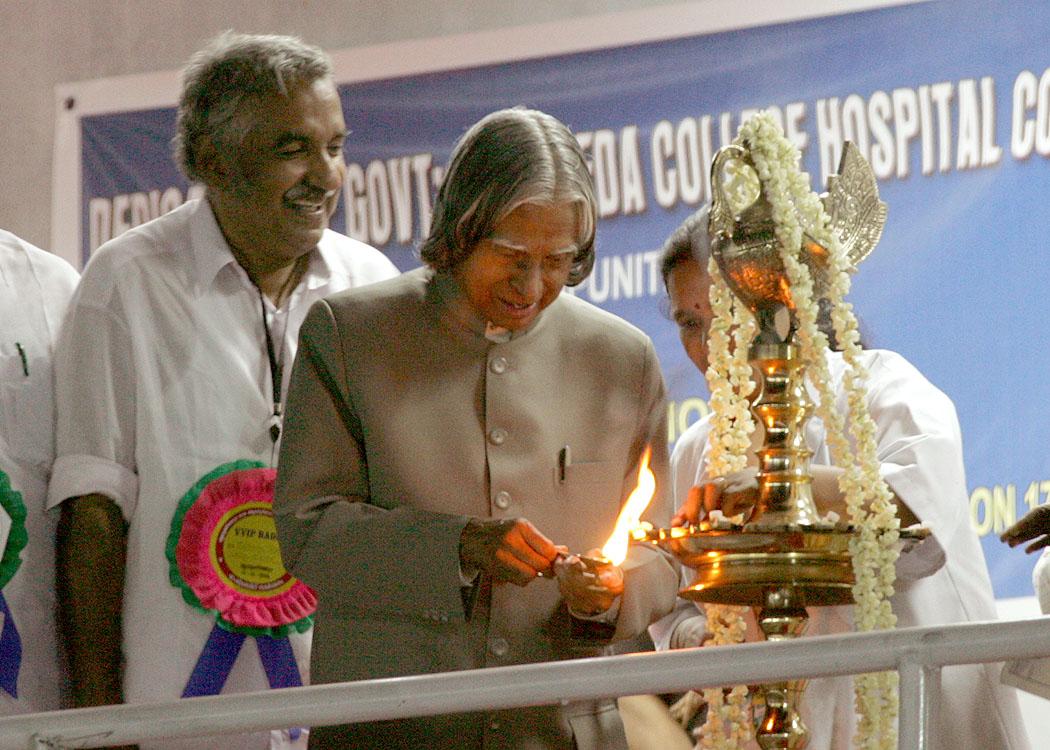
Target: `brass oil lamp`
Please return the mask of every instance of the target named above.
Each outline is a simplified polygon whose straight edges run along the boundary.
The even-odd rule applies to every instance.
[[[708,224],[712,253],[730,289],[755,315],[759,332],[749,346],[749,360],[760,379],[751,410],[764,431],[763,445],[758,449],[758,501],[747,523],[740,524],[703,522],[693,527],[650,530],[646,538],[674,554],[681,563],[695,571],[695,580],[680,596],[699,602],[750,606],[767,641],[800,637],[807,625],[807,606],[853,604],[854,571],[849,546],[857,530],[846,522],[823,522],[813,501],[810,456],[803,429],[815,408],[806,386],[806,372],[799,347],[794,340],[795,325],[791,291],[781,259],[771,205],[761,191],[751,204],[738,211],[727,197],[724,181],[726,164],[734,160],[754,168],[747,148],[733,144],[718,151],[712,166],[713,199]],[[829,180],[829,191],[821,198],[850,261],[854,266],[870,253],[881,235],[886,214],[871,168],[852,143],[845,144],[838,174]],[[798,710],[806,685],[803,679],[761,686],[765,715],[755,719],[756,739],[762,748],[804,749],[808,734]],[[827,250],[805,235],[802,244],[802,259],[813,277],[815,299],[827,290]],[[792,314],[787,335],[778,334],[775,318],[784,307]],[[919,539],[929,533],[924,529],[902,530],[901,539]]]

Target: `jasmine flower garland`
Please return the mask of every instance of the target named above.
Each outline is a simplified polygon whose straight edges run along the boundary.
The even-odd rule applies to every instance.
[[[894,589],[899,524],[891,492],[880,475],[874,424],[868,412],[864,385],[867,375],[860,361],[859,335],[851,307],[843,301],[849,289],[849,263],[820,200],[810,189],[807,177],[799,171],[800,153],[784,136],[769,113],[759,113],[742,126],[736,142],[747,146],[764,191],[770,203],[798,326],[797,334],[804,362],[820,397],[816,412],[824,422],[833,463],[845,470],[838,483],[846,499],[850,522],[859,531],[850,544],[856,582],[853,587],[856,626],[861,631],[894,627],[896,620],[888,601]],[[848,367],[843,382],[848,401],[849,435],[847,439],[842,415],[834,409],[835,399],[826,362],[827,337],[817,327],[817,307],[812,274],[800,257],[804,233],[828,250],[828,299],[832,304],[834,329]],[[896,672],[856,676],[855,697],[859,719],[855,747],[891,749],[896,746]],[[737,426],[715,421],[713,431],[728,427],[728,437],[712,436],[712,443],[738,445]],[[746,349],[749,340],[736,338],[736,350]],[[714,282],[711,291],[713,308],[716,294]],[[726,313],[724,308],[714,310],[716,316]],[[712,392],[712,409],[716,408]]]
[[[754,424],[747,398],[754,387],[747,355],[748,345],[755,334],[756,324],[752,315],[734,296],[722,277],[712,256],[708,262],[708,276],[711,281],[710,294],[713,316],[708,341],[710,363],[706,375],[710,390],[713,423],[708,445],[707,474],[709,478],[722,477],[745,468]],[[726,697],[720,687],[704,689],[703,694],[708,707],[706,722],[702,728],[698,747],[708,750],[737,750],[752,738],[751,722],[747,720],[749,699],[747,686],[734,686]],[[747,608],[706,603],[705,611],[712,638],[710,645],[727,645],[743,642],[746,630],[744,615]]]

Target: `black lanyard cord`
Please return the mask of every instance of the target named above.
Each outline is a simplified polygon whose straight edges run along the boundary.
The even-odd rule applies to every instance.
[[[257,289],[259,295],[271,380],[273,412],[272,420],[269,430],[271,440],[275,445],[279,437],[281,429],[280,423],[282,415],[281,388],[282,382],[282,362],[278,360],[269,324],[267,320],[265,301],[261,291]]]

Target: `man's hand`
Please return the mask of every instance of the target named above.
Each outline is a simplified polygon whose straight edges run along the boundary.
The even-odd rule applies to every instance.
[[[701,691],[690,690],[681,696],[669,709],[671,715],[674,720],[684,728],[688,728],[690,722],[694,717],[706,703]]]
[[[611,564],[590,568],[578,557],[574,555],[558,561],[555,568],[562,596],[571,611],[583,615],[593,616],[608,611],[616,597],[622,595],[624,588],[624,576],[622,568]],[[584,556],[591,558],[601,558],[601,552],[598,548],[587,552]]]
[[[525,518],[500,520],[471,519],[461,533],[459,551],[461,563],[465,569],[476,569],[489,573],[495,583],[509,582],[524,587],[542,572],[549,571],[559,552],[558,548]]]
[[[1050,505],[1041,505],[1030,511],[1021,519],[1004,531],[1000,538],[1012,548],[1027,541],[1033,542],[1025,548],[1025,553],[1032,553],[1050,545]]]
[[[690,648],[702,646],[714,636],[708,631],[706,615],[698,614],[692,617],[688,617],[677,624],[670,637],[669,643],[670,649]]]
[[[758,501],[757,468],[747,467],[740,471],[708,481],[700,485],[691,488],[685,501],[672,518],[672,526],[683,526],[694,524],[714,510],[720,510],[724,517],[730,517],[743,513],[749,515]]]

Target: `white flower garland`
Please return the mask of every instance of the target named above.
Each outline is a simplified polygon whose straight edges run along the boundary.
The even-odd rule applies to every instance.
[[[713,425],[708,442],[707,474],[709,478],[721,477],[745,468],[754,422],[747,397],[754,388],[748,356],[748,344],[755,334],[756,324],[750,312],[735,298],[719,272],[713,256],[707,262],[713,318],[708,337],[709,366],[706,375],[710,390]],[[749,697],[747,686],[738,685],[732,688],[727,699],[720,687],[704,689],[703,695],[708,707],[706,721],[701,730],[698,747],[708,750],[740,750],[752,737],[751,722],[747,721]],[[743,642],[746,631],[745,607],[705,604],[705,612],[712,637],[710,645],[727,645]]]
[[[768,113],[759,113],[743,125],[735,142],[747,146],[771,210],[795,309],[802,358],[820,397],[816,412],[824,422],[833,463],[845,470],[838,483],[846,499],[850,522],[859,531],[850,544],[856,582],[853,587],[856,625],[860,631],[894,627],[896,620],[888,600],[893,593],[899,524],[891,492],[879,473],[875,427],[866,406],[865,382],[868,375],[860,362],[859,334],[851,306],[843,301],[850,288],[849,264],[822,204],[799,169],[800,155]],[[740,374],[754,330],[754,321],[747,325],[738,311],[743,306],[724,299],[731,295],[713,260],[709,265],[713,314],[708,381],[711,385],[713,417],[708,476],[721,476],[743,468],[753,426],[746,399],[754,384]],[[855,679],[855,699],[859,720],[854,743],[857,748],[890,750],[896,746],[897,673],[859,675]],[[828,250],[828,298],[832,305],[832,323],[848,367],[842,383],[847,394],[849,438],[841,415],[834,408],[835,399],[825,357],[828,341],[817,325],[817,306],[812,275],[800,256],[805,234]],[[708,614],[716,641],[744,637],[737,623],[717,610],[714,618]],[[711,713],[724,720],[728,718],[718,690],[718,711],[709,710],[708,724],[713,724]],[[705,743],[701,746],[735,748],[739,745]]]

